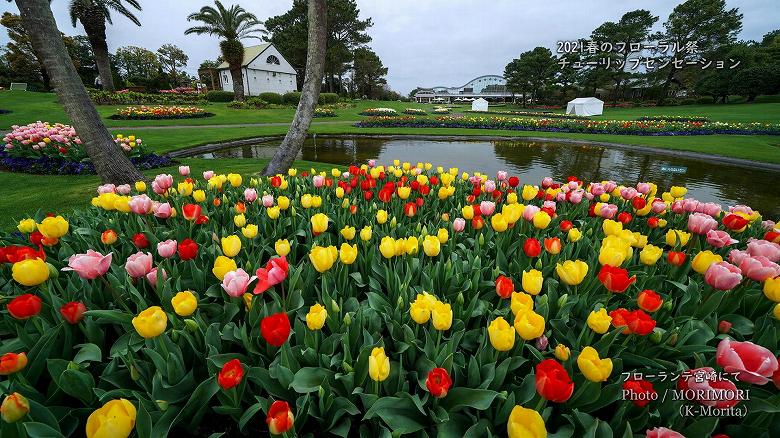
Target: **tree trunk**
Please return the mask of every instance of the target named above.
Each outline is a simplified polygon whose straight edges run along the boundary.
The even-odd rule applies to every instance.
[[[326,0],[308,0],[308,45],[305,78],[299,103],[293,120],[285,138],[262,173],[266,175],[273,175],[286,172],[292,165],[306,138],[313,116],[314,108],[318,100],[324,71],[327,23],[326,24],[327,7]]]
[[[102,12],[98,8],[94,8],[88,11],[90,17],[80,17],[80,21],[82,22],[93,52],[103,91],[115,91],[110,63],[109,54],[106,38],[106,33],[105,18]]]
[[[235,95],[235,101],[243,101],[245,93],[243,81],[242,67],[239,65],[236,69],[235,66],[230,66],[230,71],[233,84],[233,91]]]
[[[670,69],[661,91],[659,98],[656,105],[663,105],[667,98],[671,82],[674,77],[675,72],[674,68],[670,66]]]
[[[88,95],[63,42],[47,0],[16,0],[24,26],[28,31],[33,45],[45,64],[55,91],[83,144],[102,182],[120,184],[131,183],[143,179],[143,175],[135,168],[107,130]]]

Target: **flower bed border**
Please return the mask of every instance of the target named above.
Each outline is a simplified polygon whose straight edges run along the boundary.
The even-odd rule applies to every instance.
[[[17,173],[21,173],[45,175],[82,175],[95,174],[94,165],[88,161],[81,162],[45,156],[37,158],[32,158],[10,157],[8,153],[4,151],[0,151],[0,170]],[[129,157],[134,166],[140,170],[169,166],[173,164],[173,160],[167,156],[162,156],[152,153],[137,157]]]
[[[186,114],[164,115],[160,116],[142,115],[130,115],[126,116],[118,114],[114,114],[108,117],[108,119],[117,120],[167,120],[182,119],[205,118],[216,116],[216,114],[208,112],[193,114]]]

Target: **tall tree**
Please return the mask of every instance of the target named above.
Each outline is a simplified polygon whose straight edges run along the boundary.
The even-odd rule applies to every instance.
[[[10,67],[13,80],[19,82],[35,83],[42,84],[44,89],[50,89],[50,80],[42,61],[36,52],[32,44],[30,34],[25,29],[20,16],[9,12],[5,12],[0,19],[0,24],[6,28],[8,33],[9,41],[6,45],[6,50],[4,56]]]
[[[124,46],[118,48],[115,55],[115,61],[124,79],[130,82],[148,82],[158,75],[161,65],[157,55],[153,52],[141,47],[133,46]]]
[[[327,8],[326,0],[309,0],[308,11],[308,49],[304,82],[299,103],[293,120],[285,138],[262,173],[266,175],[273,175],[286,172],[293,163],[305,140],[313,117],[314,109],[319,97],[324,72],[325,56],[325,48],[327,40]]]
[[[342,88],[343,77],[353,60],[355,49],[370,42],[371,38],[365,31],[374,24],[370,17],[362,21],[359,17],[360,11],[355,0],[329,0],[328,5],[328,14],[327,45],[325,63],[325,89],[330,92],[339,92]],[[307,0],[294,0],[292,7],[289,11],[281,15],[269,18],[264,23],[270,35],[265,39],[271,42],[279,49],[297,70],[300,88],[307,56]]]
[[[556,59],[550,50],[544,47],[537,47],[532,50],[522,53],[519,58],[510,62],[505,69],[504,75],[507,80],[507,89],[514,92],[520,91],[524,92],[531,92],[531,97],[532,101],[536,100],[541,89],[550,85],[553,83],[558,65]]]
[[[89,85],[93,85],[98,72],[94,56],[88,38],[83,35],[78,35],[65,38],[65,43],[75,66],[84,84]],[[112,66],[112,73],[114,69]]]
[[[142,25],[136,16],[124,5],[123,0],[71,0],[69,7],[71,20],[74,28],[79,21],[84,28],[93,51],[103,89],[110,91],[115,91],[106,36],[106,23],[113,24],[111,16],[112,9],[138,26]],[[124,0],[129,6],[139,11],[141,7],[138,0]]]
[[[102,181],[118,184],[129,183],[142,179],[142,175],[132,164],[107,130],[88,95],[68,54],[47,0],[16,0],[24,26],[29,32],[34,47],[46,66],[56,93],[84,146],[96,170]]]
[[[180,82],[179,73],[176,69],[186,67],[189,58],[183,50],[175,45],[171,44],[165,44],[157,50],[157,55],[160,63],[164,71],[171,77],[171,81],[176,83],[178,85]]]
[[[718,49],[723,46],[735,42],[738,34],[742,28],[742,16],[737,8],[726,9],[725,0],[688,0],[675,7],[664,24],[664,31],[655,35],[655,39],[677,44],[682,47],[678,50],[669,53],[667,58],[675,58],[685,63],[692,60],[697,60],[703,55]],[[674,63],[669,63],[658,104],[662,104],[668,95],[670,86],[676,75],[681,69],[675,68]],[[690,43],[696,45],[687,49],[684,46]]]
[[[597,56],[603,58],[609,55],[610,61],[609,71],[613,84],[612,98],[616,101],[621,91],[620,88],[624,80],[630,78],[630,73],[626,71],[626,64],[630,54],[630,43],[645,43],[649,38],[651,28],[659,18],[649,11],[640,9],[625,13],[617,22],[606,21],[592,32],[591,39],[600,43],[608,43],[613,45],[612,51],[607,54],[600,52]],[[625,48],[620,52],[616,51],[619,42]]]
[[[378,55],[372,49],[365,47],[359,47],[354,52],[353,71],[354,69],[353,80],[355,91],[362,96],[367,96],[371,99],[377,98],[383,90],[381,89],[381,85],[388,83],[384,77],[388,72],[388,68],[384,66]]]
[[[219,0],[215,0],[216,8],[209,6],[204,6],[198,12],[190,14],[187,18],[188,21],[201,21],[201,25],[188,28],[184,34],[212,35],[221,38],[220,45],[222,56],[228,64],[232,80],[235,99],[240,101],[244,100],[244,92],[242,68],[244,53],[244,46],[240,39],[253,38],[260,38],[256,33],[265,33],[261,23],[254,14],[248,12],[238,5],[233,5],[229,8],[225,8]]]

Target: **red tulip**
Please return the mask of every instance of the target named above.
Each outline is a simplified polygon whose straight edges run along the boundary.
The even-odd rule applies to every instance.
[[[613,327],[618,328],[623,327],[627,327],[627,322],[628,316],[630,312],[624,308],[619,308],[609,312],[609,316],[611,317]],[[621,333],[625,334],[629,334],[630,332],[627,328]]]
[[[686,259],[686,253],[682,252],[669,251],[667,258],[668,263],[675,266],[680,266],[684,264]]]
[[[266,420],[270,433],[274,435],[282,434],[293,428],[294,424],[294,417],[288,403],[285,401],[278,400],[273,402],[269,409]]]
[[[512,280],[504,275],[500,275],[495,281],[496,292],[499,297],[503,299],[507,299],[511,297],[512,292],[514,292],[514,285]]]
[[[648,404],[655,398],[657,394],[653,387],[652,383],[643,379],[636,379],[632,377],[625,381],[623,385],[623,399],[630,400],[638,407],[644,407]]]
[[[22,320],[31,318],[39,313],[41,309],[41,299],[35,295],[29,294],[25,294],[17,297],[10,301],[7,305],[7,310],[12,317]]]
[[[508,181],[510,187],[514,187],[513,188],[518,186],[520,181],[518,177],[514,176],[511,176]]]
[[[134,245],[139,249],[143,249],[148,247],[149,246],[149,242],[145,234],[143,233],[138,233],[134,235],[133,234],[132,240]]]
[[[527,238],[523,245],[523,250],[527,257],[538,257],[541,253],[541,246],[539,241],[535,238]]]
[[[25,352],[19,353],[8,352],[0,356],[0,375],[9,375],[17,372],[25,368],[28,362],[28,358]]]
[[[266,342],[274,346],[279,347],[283,345],[287,340],[291,330],[291,326],[287,315],[283,312],[280,312],[263,318],[261,322],[261,333]]]
[[[181,260],[189,260],[194,259],[197,255],[199,247],[197,243],[193,240],[188,238],[178,243],[178,253]]]
[[[635,210],[640,210],[646,207],[647,201],[643,198],[638,196],[632,199],[632,205]]]
[[[542,398],[557,403],[562,403],[567,401],[572,395],[574,388],[574,384],[566,370],[560,363],[553,359],[547,359],[536,365],[536,390]]]
[[[404,215],[408,217],[413,217],[416,215],[417,207],[415,203],[411,202],[407,202],[404,206],[403,211],[404,211]]]
[[[38,250],[28,247],[22,246],[14,246],[0,247],[0,263],[16,263],[23,260],[39,258],[44,261],[46,260],[46,255],[41,246],[39,246]]]
[[[544,244],[545,250],[549,253],[554,255],[560,253],[562,245],[559,237],[555,237],[553,238],[544,238]]]
[[[42,245],[42,240],[43,242],[44,237],[40,231],[37,230],[35,231],[29,235],[29,239],[32,244],[39,247]]]
[[[78,324],[84,317],[84,312],[87,310],[85,305],[82,302],[69,302],[60,307],[60,312],[63,317],[69,324],[74,325]]]
[[[573,224],[571,221],[567,220],[563,220],[559,225],[560,230],[564,232],[568,232],[569,230],[573,228]]]
[[[632,312],[629,312],[626,317],[628,333],[624,330],[623,334],[635,334],[643,336],[647,335],[652,332],[656,325],[656,321],[652,319],[649,315],[642,310],[637,309]]]
[[[611,292],[618,293],[623,293],[632,284],[636,281],[636,276],[628,277],[628,271],[625,269],[604,264],[598,274],[598,278],[607,289]]]
[[[731,213],[733,214],[727,214],[723,219],[723,224],[731,230],[737,231],[741,230],[746,227],[749,221],[743,217],[739,215]]]
[[[392,197],[394,191],[392,189],[388,190],[384,188],[380,190],[378,194],[378,198],[383,202],[388,203],[391,201]]]
[[[429,373],[426,380],[426,386],[433,397],[442,398],[446,396],[452,384],[452,380],[447,372],[444,368],[434,368]]]
[[[185,219],[189,221],[195,221],[201,216],[202,212],[202,207],[197,204],[185,204],[182,208],[182,214]],[[219,198],[215,198],[215,202],[216,200]]]
[[[241,362],[237,359],[232,359],[224,364],[217,377],[219,386],[226,390],[227,390],[236,386],[241,382],[244,375],[244,371]]]
[[[282,181],[281,177],[277,175],[270,178],[270,180],[272,187],[277,188],[281,186],[282,182]],[[309,173],[305,172],[303,172],[305,173],[301,175],[305,177]]]
[[[730,332],[732,328],[733,324],[730,322],[725,320],[721,320],[718,325],[718,332],[722,334],[726,334]]]
[[[780,244],[780,232],[770,231],[764,235],[764,239],[768,241]]]
[[[256,272],[256,276],[258,281],[253,292],[257,294],[263,293],[271,287],[281,283],[285,279],[287,278],[289,267],[286,257],[282,256],[269,259],[269,260],[264,268],[259,268]]]
[[[645,290],[640,292],[637,298],[637,302],[639,307],[643,310],[651,313],[657,311],[663,304],[663,299],[655,292],[651,290]]]
[[[660,222],[660,220],[656,217],[652,217],[648,219],[648,226],[653,229],[657,228],[659,226]]]
[[[626,212],[622,212],[618,214],[617,219],[620,223],[626,224],[630,223],[633,218],[631,214]]]
[[[476,216],[475,214],[475,216],[472,220],[472,226],[475,230],[479,230],[483,228],[484,224],[484,219],[480,216]]]

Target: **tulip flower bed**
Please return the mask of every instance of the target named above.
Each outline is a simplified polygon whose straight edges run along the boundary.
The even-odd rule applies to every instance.
[[[37,122],[21,126],[14,125],[12,130],[3,137],[4,147],[0,152],[0,168],[7,171],[40,174],[94,174],[94,167],[73,127],[60,123]],[[114,140],[130,158],[135,165],[143,170],[170,165],[171,159],[146,152],[142,140],[132,135],[126,136],[118,133]]]
[[[386,116],[390,117],[399,115],[395,109],[389,108],[368,108],[358,114],[365,116],[370,116],[375,117]]]
[[[462,128],[579,133],[657,136],[678,136],[723,134],[746,135],[780,135],[780,124],[762,123],[686,122],[652,121],[591,120],[569,119],[489,117],[452,117],[418,118],[407,116],[398,117],[376,117],[356,123],[356,127],[373,128],[377,127],[426,128]]]
[[[337,115],[334,109],[329,107],[317,107],[316,109],[315,107],[313,118],[317,118],[336,117]]]
[[[202,108],[194,107],[165,106],[141,106],[139,107],[129,107],[118,110],[117,114],[111,115],[110,118],[116,120],[150,120],[173,119],[200,118],[215,116],[215,114],[207,112]]]
[[[708,122],[711,120],[707,117],[699,116],[673,116],[662,115],[658,116],[643,116],[636,119],[642,121],[660,121],[683,122]]]
[[[469,110],[468,113],[475,113],[490,114],[505,115],[542,118],[551,119],[559,118],[566,119],[583,119],[587,117],[583,116],[559,113],[536,111],[473,111]]]
[[[413,115],[423,116],[427,114],[425,110],[416,108],[406,108],[403,112],[404,114]]]
[[[450,108],[444,107],[435,107],[432,113],[441,115],[444,114],[448,114],[451,112]]]
[[[291,169],[288,174],[259,179],[205,172],[202,177],[181,166],[181,179],[159,174],[150,185],[100,186],[88,209],[63,216],[41,214],[18,222],[18,231],[0,235],[0,334],[0,385],[3,395],[0,435],[118,437],[299,435],[304,436],[507,436],[511,437],[586,436],[708,437],[716,433],[737,437],[759,435],[778,421],[780,285],[780,230],[747,206],[723,207],[686,198],[682,186],[660,190],[648,181],[622,187],[613,181],[523,181],[502,171],[493,177],[406,163],[383,167],[374,163],[320,174]]]
[[[207,102],[201,93],[143,93],[124,90],[115,92],[111,92],[102,90],[88,90],[91,99],[98,105],[160,105],[183,104],[200,104]]]

